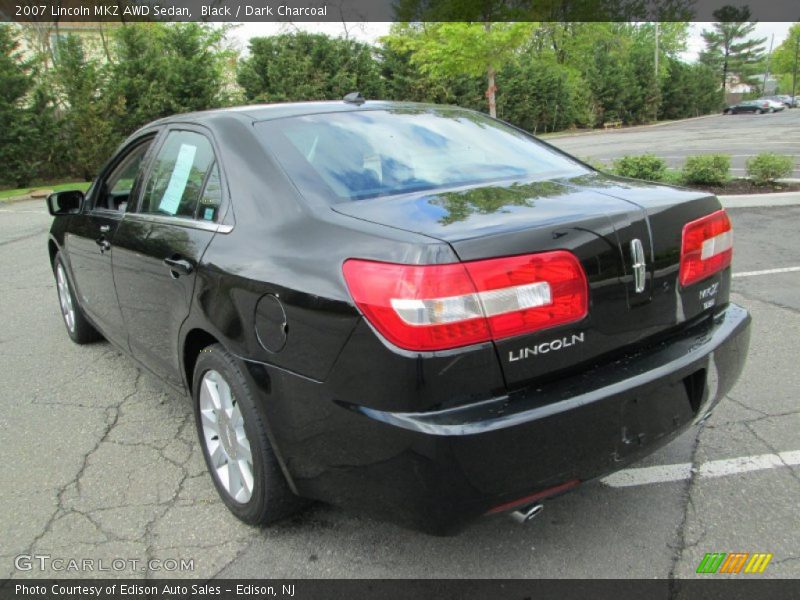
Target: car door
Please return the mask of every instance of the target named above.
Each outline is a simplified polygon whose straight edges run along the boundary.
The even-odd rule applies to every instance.
[[[71,220],[69,231],[65,236],[65,245],[76,291],[81,306],[108,340],[127,349],[127,337],[115,289],[112,271],[113,241],[127,205],[128,199],[136,185],[155,135],[152,133],[134,141],[119,152],[99,176],[87,196],[83,214]]]
[[[137,207],[129,207],[115,235],[113,266],[117,292],[132,354],[153,371],[174,385],[182,385],[178,347],[178,339],[181,325],[189,313],[196,277],[196,270],[204,252],[218,228],[223,212],[223,189],[220,167],[211,137],[204,129],[181,125],[167,131],[143,180]]]

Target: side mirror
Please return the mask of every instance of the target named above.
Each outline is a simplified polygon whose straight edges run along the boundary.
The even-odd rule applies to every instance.
[[[84,192],[76,190],[64,191],[54,193],[47,197],[47,204],[50,215],[57,216],[72,214],[76,214],[80,212],[82,208],[84,200]]]

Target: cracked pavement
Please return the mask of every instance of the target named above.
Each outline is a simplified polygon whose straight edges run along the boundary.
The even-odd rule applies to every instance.
[[[74,346],[65,334],[46,251],[46,234],[50,221],[42,201],[0,205],[0,309],[4,315],[0,351],[4,374],[0,382],[1,481],[0,492],[0,577],[91,576],[188,577],[692,577],[705,552],[773,552],[765,577],[799,577],[800,571],[799,523],[797,517],[800,467],[788,466],[727,476],[618,488],[592,483],[547,504],[541,517],[525,527],[501,517],[482,520],[458,536],[446,539],[427,536],[319,504],[269,529],[248,528],[231,516],[217,497],[197,443],[189,400],[178,396],[107,343]],[[700,432],[690,432],[636,466],[708,461],[800,449],[800,374],[797,367],[800,348],[800,272],[734,279],[733,300],[747,307],[754,315],[751,353],[743,377]],[[734,272],[800,265],[800,242],[796,234],[800,207],[731,210],[736,236]],[[139,560],[137,571],[77,573],[14,569],[15,555],[42,554],[63,558]],[[194,571],[166,572],[141,568],[149,559],[194,559]]]

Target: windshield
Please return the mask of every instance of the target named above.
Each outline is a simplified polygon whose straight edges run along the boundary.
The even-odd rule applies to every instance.
[[[536,141],[526,134],[476,113],[455,109],[397,109],[308,115],[257,123],[261,141],[272,151],[303,195],[320,197],[329,202],[367,199],[413,192],[507,180],[537,179],[587,173],[584,167]]]

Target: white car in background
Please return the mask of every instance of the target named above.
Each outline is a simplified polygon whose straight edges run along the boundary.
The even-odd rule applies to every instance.
[[[774,99],[768,98],[761,98],[756,101],[761,104],[763,109],[767,112],[777,112],[782,111],[786,108],[785,104]]]

